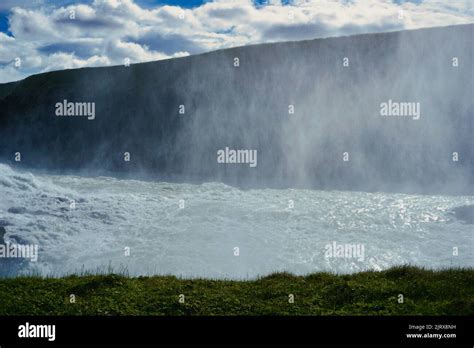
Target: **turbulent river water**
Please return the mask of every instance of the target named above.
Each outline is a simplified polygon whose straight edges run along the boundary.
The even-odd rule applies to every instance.
[[[445,196],[290,189],[258,189],[244,190],[219,183],[187,184],[117,179],[109,177],[33,174],[0,164],[0,227],[6,231],[3,243],[30,245],[38,245],[38,261],[0,259],[3,274],[15,275],[32,273],[55,276],[88,271],[97,272],[127,272],[131,275],[170,274],[179,276],[241,279],[262,276],[279,270],[300,274],[321,271],[347,273],[370,269],[381,270],[394,265],[409,264],[435,268],[455,266],[474,266],[473,225],[456,217],[451,209],[474,204],[474,196]],[[360,251],[356,254],[337,255],[337,246]]]

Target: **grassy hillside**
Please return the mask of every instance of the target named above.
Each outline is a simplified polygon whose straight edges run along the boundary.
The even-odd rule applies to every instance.
[[[189,280],[168,276],[157,276],[132,278],[120,275],[89,275],[58,278],[24,277],[0,280],[0,315],[463,315],[474,314],[474,269],[454,269],[434,271],[411,267],[397,267],[381,272],[364,272],[351,275],[336,275],[325,273],[317,273],[306,276],[295,276],[285,273],[275,274],[253,281],[237,281],[194,279]],[[289,303],[289,294],[294,294],[294,303]],[[404,295],[403,303],[398,302],[399,293]],[[70,303],[71,294],[75,295],[76,303]],[[180,303],[180,294],[184,294],[184,303]]]

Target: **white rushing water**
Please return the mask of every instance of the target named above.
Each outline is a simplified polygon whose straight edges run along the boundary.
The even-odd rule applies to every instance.
[[[409,264],[437,268],[453,266],[473,266],[473,225],[457,220],[449,209],[474,203],[474,196],[438,196],[287,189],[283,190],[270,189],[244,190],[216,183],[198,185],[126,180],[104,177],[91,178],[66,175],[36,175],[17,171],[0,163],[0,224],[6,231],[5,241],[39,245],[38,262],[24,262],[16,274],[37,273],[56,276],[87,270],[107,269],[110,265],[116,271],[126,269],[130,275],[169,274],[188,277],[251,278],[277,271],[286,271],[299,274],[321,271],[345,273],[369,269],[381,270],[394,265]],[[364,253],[358,257],[328,257],[326,245],[362,245]],[[458,247],[459,255],[453,255],[453,247]],[[73,199],[76,207],[70,207]],[[240,255],[235,256],[237,246]]]

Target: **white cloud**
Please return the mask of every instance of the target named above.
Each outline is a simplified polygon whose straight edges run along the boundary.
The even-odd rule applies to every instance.
[[[0,3],[0,11],[3,11],[8,10],[14,7],[37,7],[43,5],[44,1],[42,0],[2,0]]]
[[[474,22],[473,2],[469,0],[426,0],[420,3],[408,2],[396,3],[390,0],[294,0],[287,6],[276,0],[268,1],[269,5],[256,7],[251,0],[223,0],[208,2],[196,8],[188,9],[166,5],[150,9],[142,8],[131,0],[95,0],[90,4],[81,4],[59,7],[41,6],[27,9],[20,6],[12,9],[10,15],[10,30],[13,38],[0,33],[0,83],[25,77],[31,73],[88,66],[122,64],[126,57],[135,62],[163,59],[230,47],[266,42],[296,40],[343,35],[469,23]],[[15,57],[21,57],[23,64],[19,69],[11,65]]]
[[[22,9],[17,7],[18,8],[13,8],[9,23],[10,25],[10,30],[18,41],[23,41],[27,42],[36,41],[54,41],[61,40],[61,35],[55,29],[50,16],[39,11]]]
[[[93,56],[87,59],[79,59],[73,54],[58,52],[60,53],[54,53],[44,58],[44,71],[63,69],[79,68],[87,66],[101,66],[110,64],[109,58],[105,57],[97,56]]]

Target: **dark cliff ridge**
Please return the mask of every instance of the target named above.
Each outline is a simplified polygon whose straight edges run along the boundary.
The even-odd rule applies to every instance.
[[[473,189],[473,48],[474,24],[456,26],[240,47],[182,58],[123,66],[66,70],[35,75],[18,82],[0,85],[0,162],[38,169],[87,173],[111,172],[121,175],[158,177],[179,181],[221,181],[237,185],[399,191],[421,192],[472,193]],[[217,162],[217,151],[226,147],[233,149],[253,149],[258,151],[258,163],[255,168],[242,164],[221,164]],[[55,105],[64,102],[95,102],[95,119],[55,116]],[[381,103],[391,101],[420,103],[420,118],[380,116]],[[21,162],[14,162],[15,152],[21,152]],[[130,152],[130,162],[124,161],[124,152]],[[185,106],[185,115],[179,114],[180,104]],[[459,161],[453,161],[453,151],[458,153]],[[343,66],[344,57],[349,58],[349,66]],[[343,161],[344,152],[348,153],[350,161]],[[294,105],[294,114],[289,114],[289,105]],[[237,56],[240,67],[233,66]],[[458,66],[453,66],[453,58],[457,58]]]

